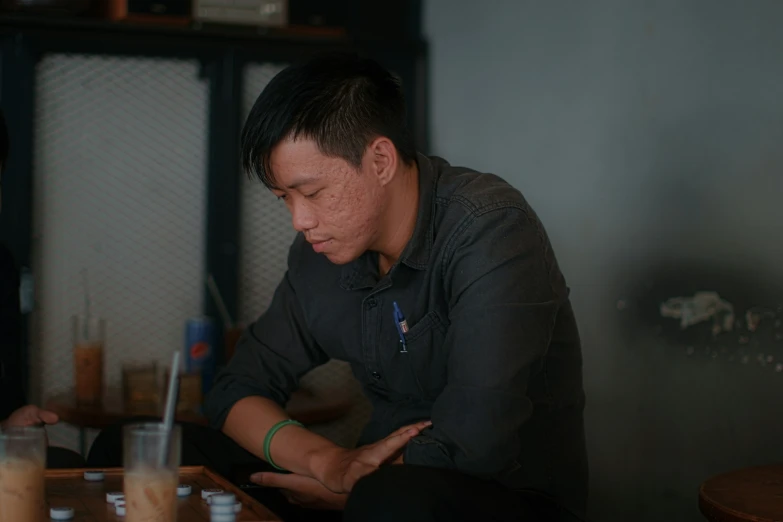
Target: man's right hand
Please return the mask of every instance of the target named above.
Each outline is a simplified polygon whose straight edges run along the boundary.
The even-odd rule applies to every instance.
[[[377,470],[380,466],[398,459],[407,443],[424,429],[432,425],[431,421],[423,421],[399,429],[387,437],[375,443],[354,449],[331,448],[313,457],[315,478],[323,484],[334,493],[349,493],[357,481],[363,477]]]

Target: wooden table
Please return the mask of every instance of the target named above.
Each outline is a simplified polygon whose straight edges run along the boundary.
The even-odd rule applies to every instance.
[[[103,429],[131,418],[143,416],[160,417],[162,413],[152,410],[147,411],[136,409],[130,411],[125,408],[120,390],[110,390],[101,405],[92,406],[78,405],[72,392],[53,396],[45,404],[45,408],[57,414],[61,421],[76,426],[80,431],[80,446],[82,455],[87,456],[86,440],[86,429]],[[290,416],[306,425],[310,425],[333,421],[343,417],[350,409],[353,403],[348,395],[319,396],[303,388],[294,392],[286,406],[286,410]],[[207,421],[204,416],[196,413],[181,412],[176,415],[176,421],[206,425]]]
[[[710,522],[770,522],[783,520],[783,465],[768,466],[744,468],[712,477],[707,480],[701,485],[699,493],[699,506],[702,513]]]
[[[46,470],[47,521],[49,507],[70,507],[74,509],[75,515],[71,522],[118,522],[125,519],[117,515],[112,505],[106,502],[106,492],[123,491],[123,469],[105,469],[105,480],[100,482],[88,482],[83,479],[83,469],[68,469],[64,470]],[[201,490],[215,488],[233,493],[242,505],[242,510],[236,516],[237,522],[252,521],[279,521],[280,519],[264,506],[222,477],[206,467],[180,467],[179,483],[191,485],[192,491],[190,496],[178,498],[178,522],[208,522],[210,518],[209,506],[201,497]]]

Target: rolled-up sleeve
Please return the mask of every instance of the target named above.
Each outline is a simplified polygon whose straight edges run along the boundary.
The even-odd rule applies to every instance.
[[[514,466],[520,449],[519,431],[532,414],[533,406],[527,395],[530,376],[549,346],[557,312],[566,294],[565,285],[540,222],[528,209],[507,207],[476,214],[454,241],[455,246],[444,273],[449,300],[449,325],[445,341],[447,354],[447,384],[435,402],[431,412],[432,428],[417,437],[405,448],[405,463],[460,470],[478,476],[494,476]]]
[[[265,397],[283,406],[297,386],[301,376],[309,370],[326,362],[329,358],[317,345],[308,331],[301,306],[291,282],[291,253],[289,257],[289,270],[277,288],[269,308],[256,322],[245,331],[237,345],[235,354],[225,369],[219,373],[205,403],[205,412],[212,428],[221,429],[233,405],[244,397],[255,396]]]

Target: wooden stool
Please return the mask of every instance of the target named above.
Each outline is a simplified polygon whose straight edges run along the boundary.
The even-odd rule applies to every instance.
[[[770,522],[783,520],[783,465],[765,466],[740,469],[709,478],[701,485],[699,495],[699,508],[706,519],[712,522]]]

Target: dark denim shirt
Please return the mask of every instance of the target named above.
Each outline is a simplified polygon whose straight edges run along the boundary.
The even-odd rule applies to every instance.
[[[434,425],[406,446],[404,463],[452,469],[498,481],[514,489],[533,489],[552,496],[576,513],[583,513],[587,492],[587,464],[583,421],[584,397],[580,341],[568,291],[542,224],[519,192],[497,176],[451,166],[442,159],[419,155],[419,208],[414,232],[400,259],[385,276],[379,276],[377,253],[369,252],[350,264],[335,266],[298,236],[290,249],[287,272],[268,310],[244,334],[231,361],[217,378],[205,406],[213,427],[220,429],[234,403],[247,396],[263,396],[283,405],[303,374],[332,358],[348,361],[374,407],[372,417],[361,438],[360,445],[379,440],[397,428],[421,419],[431,419]],[[392,309],[396,300],[410,327],[405,339],[408,351],[403,353]]]

